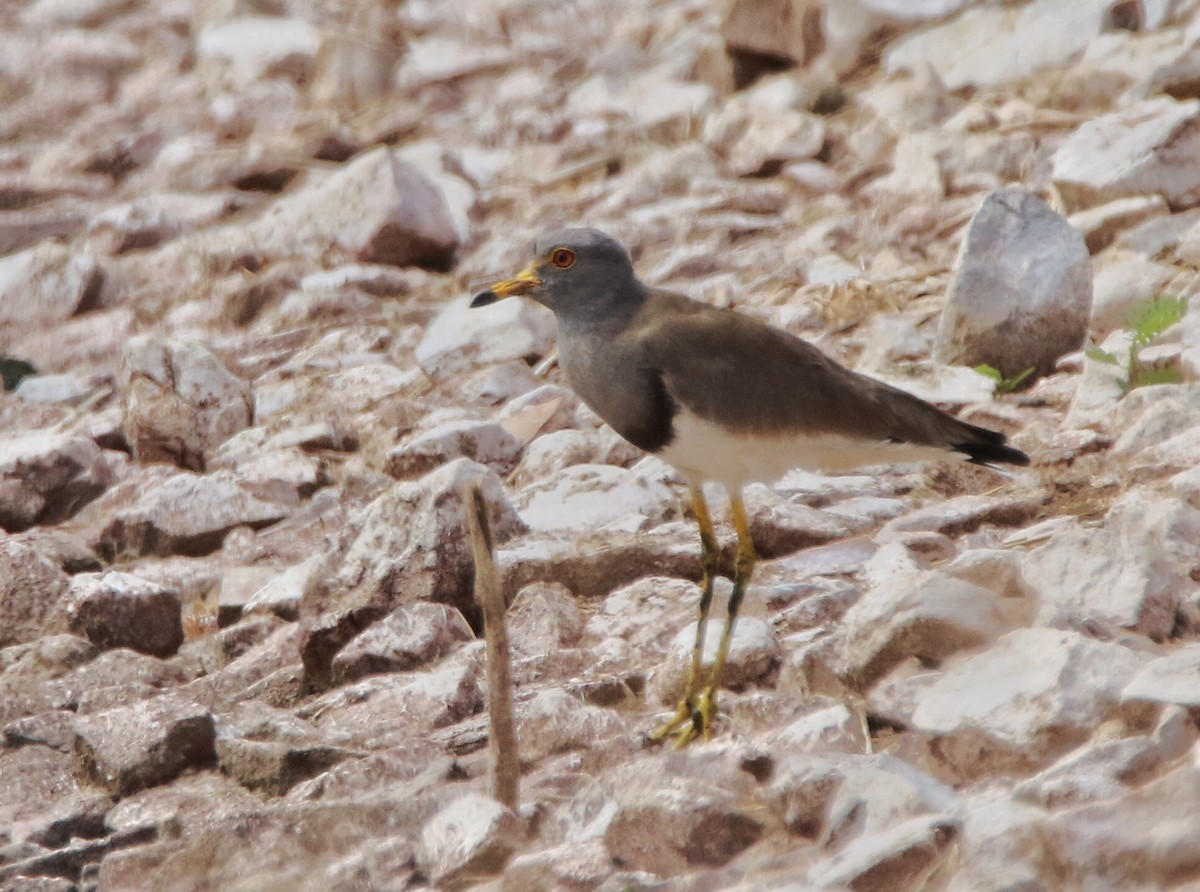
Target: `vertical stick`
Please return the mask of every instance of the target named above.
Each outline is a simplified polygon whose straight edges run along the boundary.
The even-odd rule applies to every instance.
[[[515,812],[518,806],[518,790],[520,769],[513,711],[511,657],[506,624],[504,598],[498,569],[495,562],[486,502],[476,481],[464,485],[463,497],[475,566],[475,598],[483,613],[486,648],[486,669],[488,685],[488,715],[490,748],[489,779],[492,797]]]

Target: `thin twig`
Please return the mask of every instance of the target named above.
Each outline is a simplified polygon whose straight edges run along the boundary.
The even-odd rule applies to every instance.
[[[520,768],[513,710],[513,692],[510,649],[506,625],[504,595],[495,559],[486,502],[476,481],[464,484],[463,497],[475,566],[475,597],[483,613],[488,687],[488,721],[490,748],[489,779],[492,797],[515,812],[518,808]]]

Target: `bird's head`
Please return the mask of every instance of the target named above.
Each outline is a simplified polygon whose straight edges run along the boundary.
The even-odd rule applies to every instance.
[[[474,297],[471,307],[485,306],[504,298],[519,295],[527,296],[549,308],[561,317],[580,317],[605,312],[612,300],[640,296],[642,289],[636,277],[629,254],[619,242],[602,232],[592,229],[566,229],[543,234],[534,244],[532,262],[516,275],[498,282]]]

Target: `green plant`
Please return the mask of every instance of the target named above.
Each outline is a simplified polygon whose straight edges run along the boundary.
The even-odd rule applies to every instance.
[[[1133,307],[1127,315],[1127,320],[1132,336],[1124,368],[1126,376],[1119,384],[1124,392],[1146,385],[1178,382],[1180,378],[1179,369],[1172,367],[1139,369],[1139,352],[1166,330],[1183,318],[1187,305],[1187,299],[1163,295]],[[1085,351],[1088,358],[1115,366],[1122,366],[1121,358],[1093,344]]]
[[[976,372],[996,381],[995,391],[1000,394],[1006,394],[1014,391],[1035,371],[1035,367],[1030,367],[1010,378],[1006,378],[1000,370],[988,364],[982,364],[973,368]]]

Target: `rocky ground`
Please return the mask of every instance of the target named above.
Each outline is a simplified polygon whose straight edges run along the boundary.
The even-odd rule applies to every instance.
[[[309,0],[41,0],[0,4],[0,528],[0,889],[325,890],[416,888],[1002,890],[1200,888],[1200,303],[1159,335],[1129,318],[1158,296],[1191,297],[1200,265],[1200,4],[1193,0],[1033,0],[1023,3],[772,0],[504,0],[319,3]],[[686,667],[698,572],[696,531],[677,475],[623,443],[574,398],[552,362],[553,318],[520,300],[469,312],[469,294],[524,265],[531,237],[552,224],[604,227],[630,245],[644,280],[738,309],[809,338],[831,354],[1010,434],[1035,464],[1007,478],[985,470],[913,465],[833,478],[800,473],[747,494],[762,560],[735,641],[717,738],[675,754],[649,746],[644,733],[670,712]],[[472,481],[488,500],[508,597],[523,778],[516,814],[487,797],[484,655],[460,490]],[[734,543],[726,512],[717,516],[728,561]],[[968,366],[995,366],[1001,385]]]

